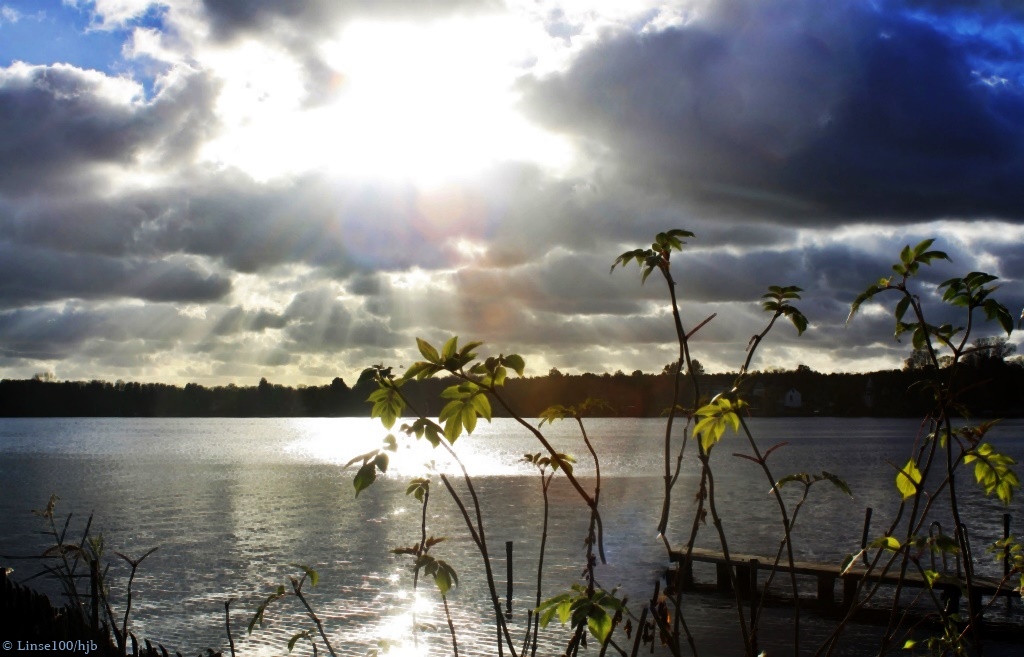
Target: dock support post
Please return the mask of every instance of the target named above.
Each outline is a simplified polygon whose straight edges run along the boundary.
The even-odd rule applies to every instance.
[[[822,573],[817,576],[817,599],[820,608],[824,610],[832,610],[835,605],[835,596],[834,592],[836,576],[830,573]]]
[[[693,574],[693,565],[692,558],[687,559],[684,552],[684,557],[680,566],[682,570],[682,578],[681,582],[682,590],[686,591],[694,589],[695,585]]]
[[[730,563],[722,561],[724,562],[716,563],[716,583],[719,591],[727,592],[732,590],[730,579]]]
[[[843,593],[842,608],[844,612],[849,611],[855,605],[858,586],[858,577],[855,575],[847,575],[842,578],[843,582]]]

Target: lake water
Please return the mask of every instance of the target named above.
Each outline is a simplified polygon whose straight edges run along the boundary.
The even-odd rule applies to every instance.
[[[355,499],[351,471],[340,467],[353,456],[378,446],[386,432],[369,419],[0,419],[0,555],[36,554],[53,542],[38,533],[46,526],[30,510],[43,508],[51,493],[59,494],[58,517],[73,513],[70,536],[78,536],[90,512],[94,512],[93,532],[102,532],[108,548],[134,557],[160,546],[141,566],[133,587],[133,623],[136,633],[192,655],[207,647],[227,650],[223,605],[232,596],[233,635],[241,655],[283,654],[293,632],[313,628],[291,597],[269,608],[266,626],[246,636],[245,626],[259,602],[298,570],[289,563],[306,563],[321,572],[320,586],[306,589],[340,655],[365,655],[381,638],[397,643],[391,655],[440,653],[450,646],[437,594],[427,587],[413,597],[409,558],[388,552],[419,541],[419,504],[404,494],[408,478],[424,473],[424,462],[436,458],[439,471],[453,472],[453,466],[424,443],[401,447],[387,475]],[[846,479],[855,492],[852,500],[827,484],[817,485],[799,518],[794,542],[798,559],[839,562],[859,546],[865,507],[874,507],[873,536],[888,524],[898,504],[893,465],[905,463],[920,426],[915,420],[801,418],[752,420],[750,425],[763,448],[787,441],[770,459],[775,475],[826,470]],[[639,604],[667,562],[663,544],[655,535],[661,500],[663,420],[594,419],[587,426],[602,461],[602,503],[608,564],[598,568],[598,581],[605,587],[617,586]],[[503,605],[505,590],[505,541],[514,541],[513,625],[520,637],[527,610],[534,604],[541,498],[539,475],[520,459],[541,449],[532,436],[511,420],[497,419],[455,445],[475,481],[484,508],[485,528]],[[777,549],[782,531],[767,480],[756,465],[731,454],[750,450],[736,434],[728,434],[712,455],[719,508],[734,551],[768,554]],[[434,475],[427,533],[448,538],[431,552],[458,570],[461,583],[449,596],[462,654],[495,654],[480,558],[455,507]],[[580,580],[588,513],[562,476],[552,486],[551,526],[544,579],[545,598]],[[994,574],[1002,570],[982,548],[1002,535],[1002,513],[1012,512],[1017,532],[1024,516],[1020,498],[1009,508],[979,494],[970,476],[957,480],[978,567]],[[712,641],[737,635],[728,599],[694,595],[686,618],[694,632]],[[675,493],[670,538],[680,546],[691,524],[699,469],[690,448]],[[573,423],[561,422],[546,430],[557,449],[577,456],[576,474],[592,487],[594,467]],[[990,435],[1001,450],[1024,462],[1024,421],[1002,422]],[[413,606],[420,620],[435,626],[422,633],[418,652],[409,642]],[[113,594],[122,593],[127,571],[115,556],[111,572]],[[28,562],[4,560],[22,579],[38,569]],[[718,546],[710,524],[699,534],[698,545]]]

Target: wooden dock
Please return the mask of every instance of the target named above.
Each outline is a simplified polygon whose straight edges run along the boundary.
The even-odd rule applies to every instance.
[[[869,572],[860,564],[843,573],[839,564],[832,564],[796,561],[791,568],[787,558],[779,562],[776,572],[782,574],[794,573],[801,576],[814,577],[817,582],[817,603],[824,610],[837,610],[835,591],[837,580],[842,580],[843,584],[840,610],[847,610],[854,604],[861,581],[896,587],[900,582],[899,571],[884,573],[880,567]],[[759,573],[770,573],[774,558],[744,554],[731,553],[728,562],[720,551],[694,548],[691,554],[692,563],[683,568],[683,587],[693,589],[694,583],[692,562],[715,564],[718,589],[731,592],[730,566],[734,569],[738,590],[747,599],[758,589]],[[1008,584],[1000,588],[998,580],[974,576],[973,581],[974,608],[980,608],[983,597],[1003,596],[1020,599],[1021,595]],[[940,591],[950,611],[957,612],[962,591],[966,589],[966,581],[953,575],[943,575],[932,587]],[[907,572],[902,581],[903,588],[927,588],[927,581],[918,572]],[[673,552],[670,559],[674,563],[683,563],[686,553]]]

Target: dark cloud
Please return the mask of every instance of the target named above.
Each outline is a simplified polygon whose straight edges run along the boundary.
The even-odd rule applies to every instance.
[[[994,215],[1016,220],[1024,219],[1024,189],[1017,183],[1024,175],[1024,93],[1018,84],[992,85],[979,78],[971,62],[987,47],[980,39],[966,40],[936,29],[929,22],[893,13],[882,13],[860,3],[837,3],[824,12],[818,3],[796,1],[769,5],[736,0],[712,5],[707,14],[682,27],[641,34],[613,33],[583,53],[567,73],[523,84],[532,114],[556,128],[611,146],[616,170],[639,184],[668,193],[720,216],[767,216],[776,221],[810,223],[872,217],[901,221],[940,216]]]
[[[73,184],[84,190],[100,178],[87,167],[99,164],[132,165],[143,152],[154,166],[172,162],[192,153],[212,125],[211,110],[214,86],[205,76],[197,73],[176,75],[168,78],[156,97],[148,102],[142,96],[142,88],[129,81],[63,64],[35,66],[17,63],[5,69],[0,69],[0,167],[5,173],[0,179],[0,194],[10,197],[52,191]]]
[[[203,0],[202,6],[215,33],[222,38],[229,39],[248,33],[264,34],[284,29],[307,35],[331,36],[341,23],[354,17],[385,19],[431,19],[468,11],[493,11],[503,7],[501,3],[490,0],[376,0],[370,3],[351,0],[296,0],[288,2],[279,2],[275,0]]]
[[[9,357],[46,360],[74,359],[86,351],[103,356],[167,352],[196,331],[202,320],[185,316],[165,304],[150,304],[143,306],[94,307],[70,302],[60,307],[23,308],[0,312],[0,353]]]
[[[19,202],[7,202],[0,196],[0,238],[21,245],[50,248],[61,251],[77,251],[113,256],[137,254],[148,249],[143,243],[143,233],[146,226],[156,220],[160,207],[148,200],[121,197],[114,199],[98,199],[83,195],[55,196],[28,198]]]
[[[26,309],[0,313],[0,353],[9,358],[62,359],[74,354],[77,347],[87,339],[97,334],[104,326],[102,319],[94,315],[73,309],[58,311],[47,309]]]
[[[0,307],[35,304],[71,298],[86,299],[107,299],[132,298],[150,301],[205,302],[218,300],[230,292],[232,282],[225,276],[200,269],[190,260],[172,257],[164,260],[120,259],[100,255],[65,253],[44,249],[26,248],[0,242]]]
[[[235,306],[224,311],[217,320],[213,328],[213,335],[230,335],[248,332],[261,333],[268,329],[276,329],[283,328],[287,323],[286,316],[262,309],[251,310]]]

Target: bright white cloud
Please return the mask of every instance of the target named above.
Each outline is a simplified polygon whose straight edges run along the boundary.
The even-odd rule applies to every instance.
[[[146,14],[151,8],[166,6],[166,2],[150,0],[63,0],[65,4],[87,11],[91,12],[94,29],[106,30],[122,28],[132,21]]]
[[[299,62],[272,46],[251,42],[204,55],[204,61],[225,83],[216,107],[226,130],[205,152],[208,160],[243,169],[260,180],[315,169],[327,170],[350,177],[416,181],[427,186],[466,176],[505,161],[530,161],[558,171],[570,164],[569,144],[533,125],[517,111],[513,84],[539,35],[531,24],[504,16],[499,17],[453,19],[422,24],[383,22],[356,22],[348,25],[336,40],[322,47],[325,62],[334,70],[328,104],[312,108],[303,107],[307,94]]]

